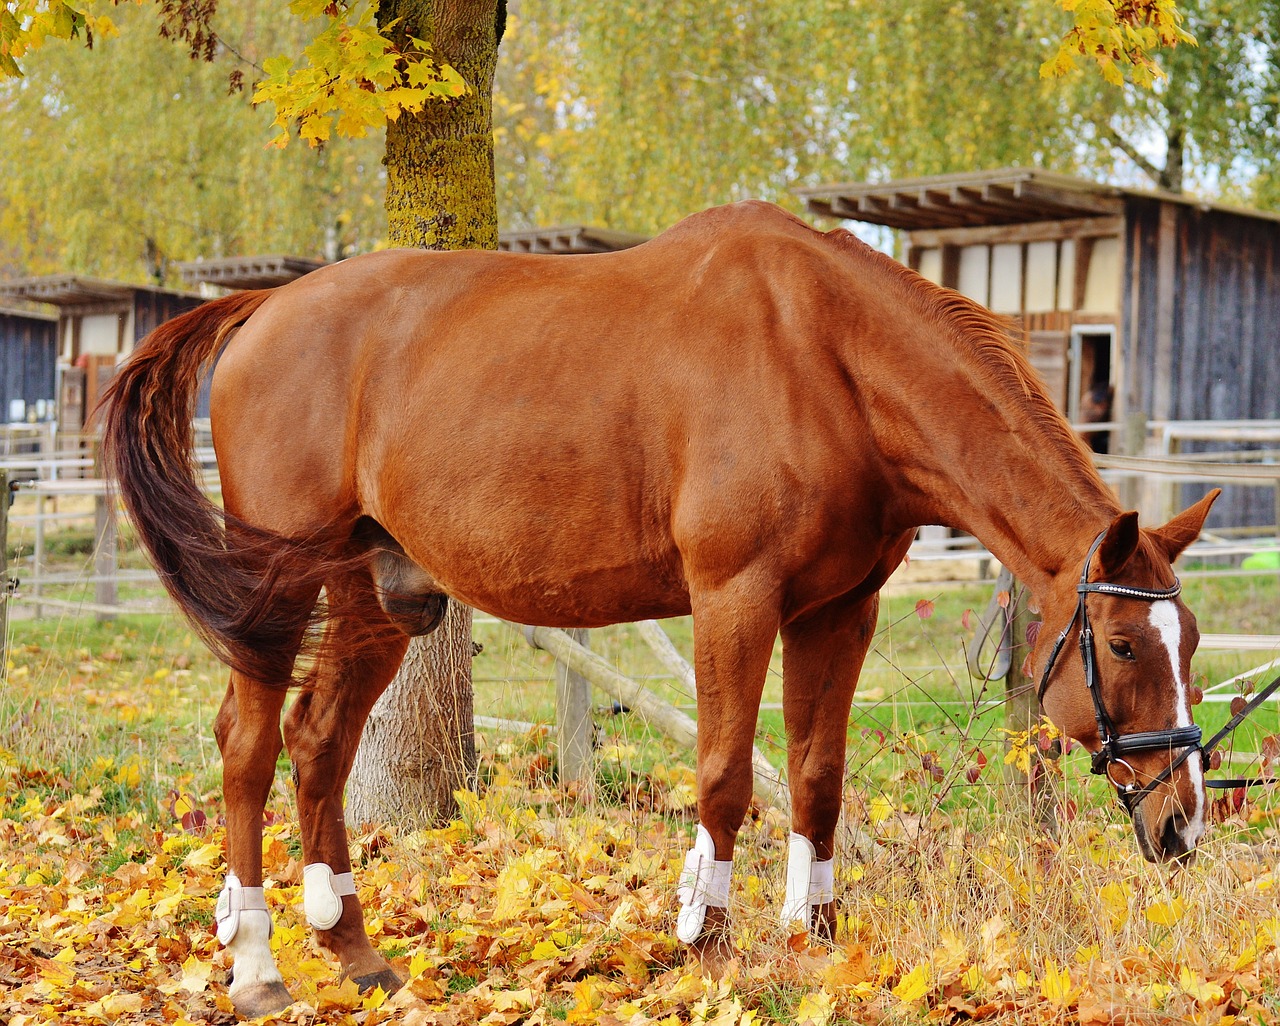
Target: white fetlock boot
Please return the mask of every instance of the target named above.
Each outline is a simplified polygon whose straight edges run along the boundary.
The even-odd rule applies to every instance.
[[[273,957],[270,946],[273,924],[262,887],[244,887],[233,872],[229,872],[216,904],[215,917],[217,938],[233,957],[232,978],[229,992],[238,1012],[247,1017],[259,1016],[285,1007],[292,1002]]]
[[[687,854],[677,893],[682,905],[678,914],[676,934],[681,943],[690,944],[698,938],[705,920],[707,907],[727,908],[732,868],[732,861],[715,861],[715,844],[709,832],[700,823],[694,846]]]
[[[326,863],[313,863],[305,866],[303,872],[303,906],[308,923],[316,930],[329,930],[337,924],[343,912],[343,896],[356,894],[353,873],[335,874]]]
[[[834,859],[820,861],[816,859],[816,849],[808,838],[794,832],[790,834],[785,899],[779,919],[785,927],[799,921],[807,931],[814,928],[814,910],[819,906],[834,900]]]

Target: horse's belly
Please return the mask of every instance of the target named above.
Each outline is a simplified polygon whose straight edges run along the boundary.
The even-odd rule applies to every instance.
[[[507,584],[490,580],[461,582],[448,589],[454,597],[492,615],[517,622],[564,628],[603,626],[616,623],[684,615],[690,612],[688,593],[683,588],[655,587],[654,582],[631,575],[620,574],[587,579],[580,577],[554,581],[530,581]]]

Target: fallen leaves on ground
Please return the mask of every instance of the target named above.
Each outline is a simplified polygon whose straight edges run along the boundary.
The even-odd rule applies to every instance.
[[[373,940],[408,982],[397,994],[361,994],[313,942],[301,912],[301,854],[297,828],[281,806],[263,835],[268,899],[276,925],[272,946],[296,1003],[274,1021],[295,1023],[526,1026],[589,1023],[605,1026],[749,1026],[776,1022],[828,1026],[854,1022],[1043,1022],[1182,1021],[1212,1024],[1276,1022],[1280,927],[1275,905],[1275,840],[1210,842],[1197,866],[1176,871],[1141,863],[1129,834],[1083,815],[1059,844],[996,820],[978,834],[938,817],[902,834],[892,804],[869,797],[864,825],[879,835],[882,847],[868,862],[841,859],[836,880],[841,912],[837,945],[828,949],[775,924],[788,826],[771,812],[744,827],[731,907],[741,957],[728,979],[705,980],[673,941],[674,888],[688,840],[692,772],[668,765],[646,780],[644,806],[578,802],[516,764],[502,766],[484,795],[461,795],[459,819],[445,827],[395,839],[378,830],[353,839],[358,889]],[[116,1023],[223,1024],[235,1021],[226,990],[227,959],[212,936],[213,908],[224,874],[221,831],[208,798],[175,791],[160,823],[105,801],[101,787],[71,794],[39,769],[0,752],[5,795],[0,805],[0,1012],[11,1025]],[[535,744],[508,747],[513,760],[542,758]],[[103,778],[129,777],[134,769],[103,765]]]

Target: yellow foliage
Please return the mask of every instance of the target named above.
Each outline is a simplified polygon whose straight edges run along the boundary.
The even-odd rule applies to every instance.
[[[914,1004],[922,999],[930,990],[931,968],[927,962],[922,962],[916,966],[900,980],[898,984],[892,988],[892,994],[905,1004]]]
[[[1171,927],[1182,919],[1186,911],[1186,902],[1180,897],[1176,896],[1167,902],[1155,902],[1148,906],[1144,913],[1146,919],[1153,924],[1164,927]]]

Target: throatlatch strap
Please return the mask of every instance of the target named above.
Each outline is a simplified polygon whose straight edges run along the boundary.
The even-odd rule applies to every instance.
[[[309,924],[317,930],[329,930],[341,919],[343,905],[342,896],[355,894],[354,875],[350,872],[336,875],[326,863],[315,863],[305,866],[303,871],[304,911]]]
[[[260,911],[266,913],[273,931],[263,887],[243,887],[235,873],[228,873],[223,888],[218,897],[215,910],[216,934],[219,941],[223,946],[229,945],[238,932],[241,913],[245,911]]]
[[[684,943],[692,943],[700,934],[708,907],[727,908],[731,879],[732,861],[715,861],[715,844],[710,834],[700,823],[694,846],[687,854],[677,891],[681,903],[677,923],[677,938]]]
[[[807,930],[812,928],[813,909],[817,906],[834,900],[834,859],[817,861],[815,848],[810,840],[802,835],[792,832],[789,841],[785,900],[781,911],[780,920],[784,926],[797,921],[802,922]]]

